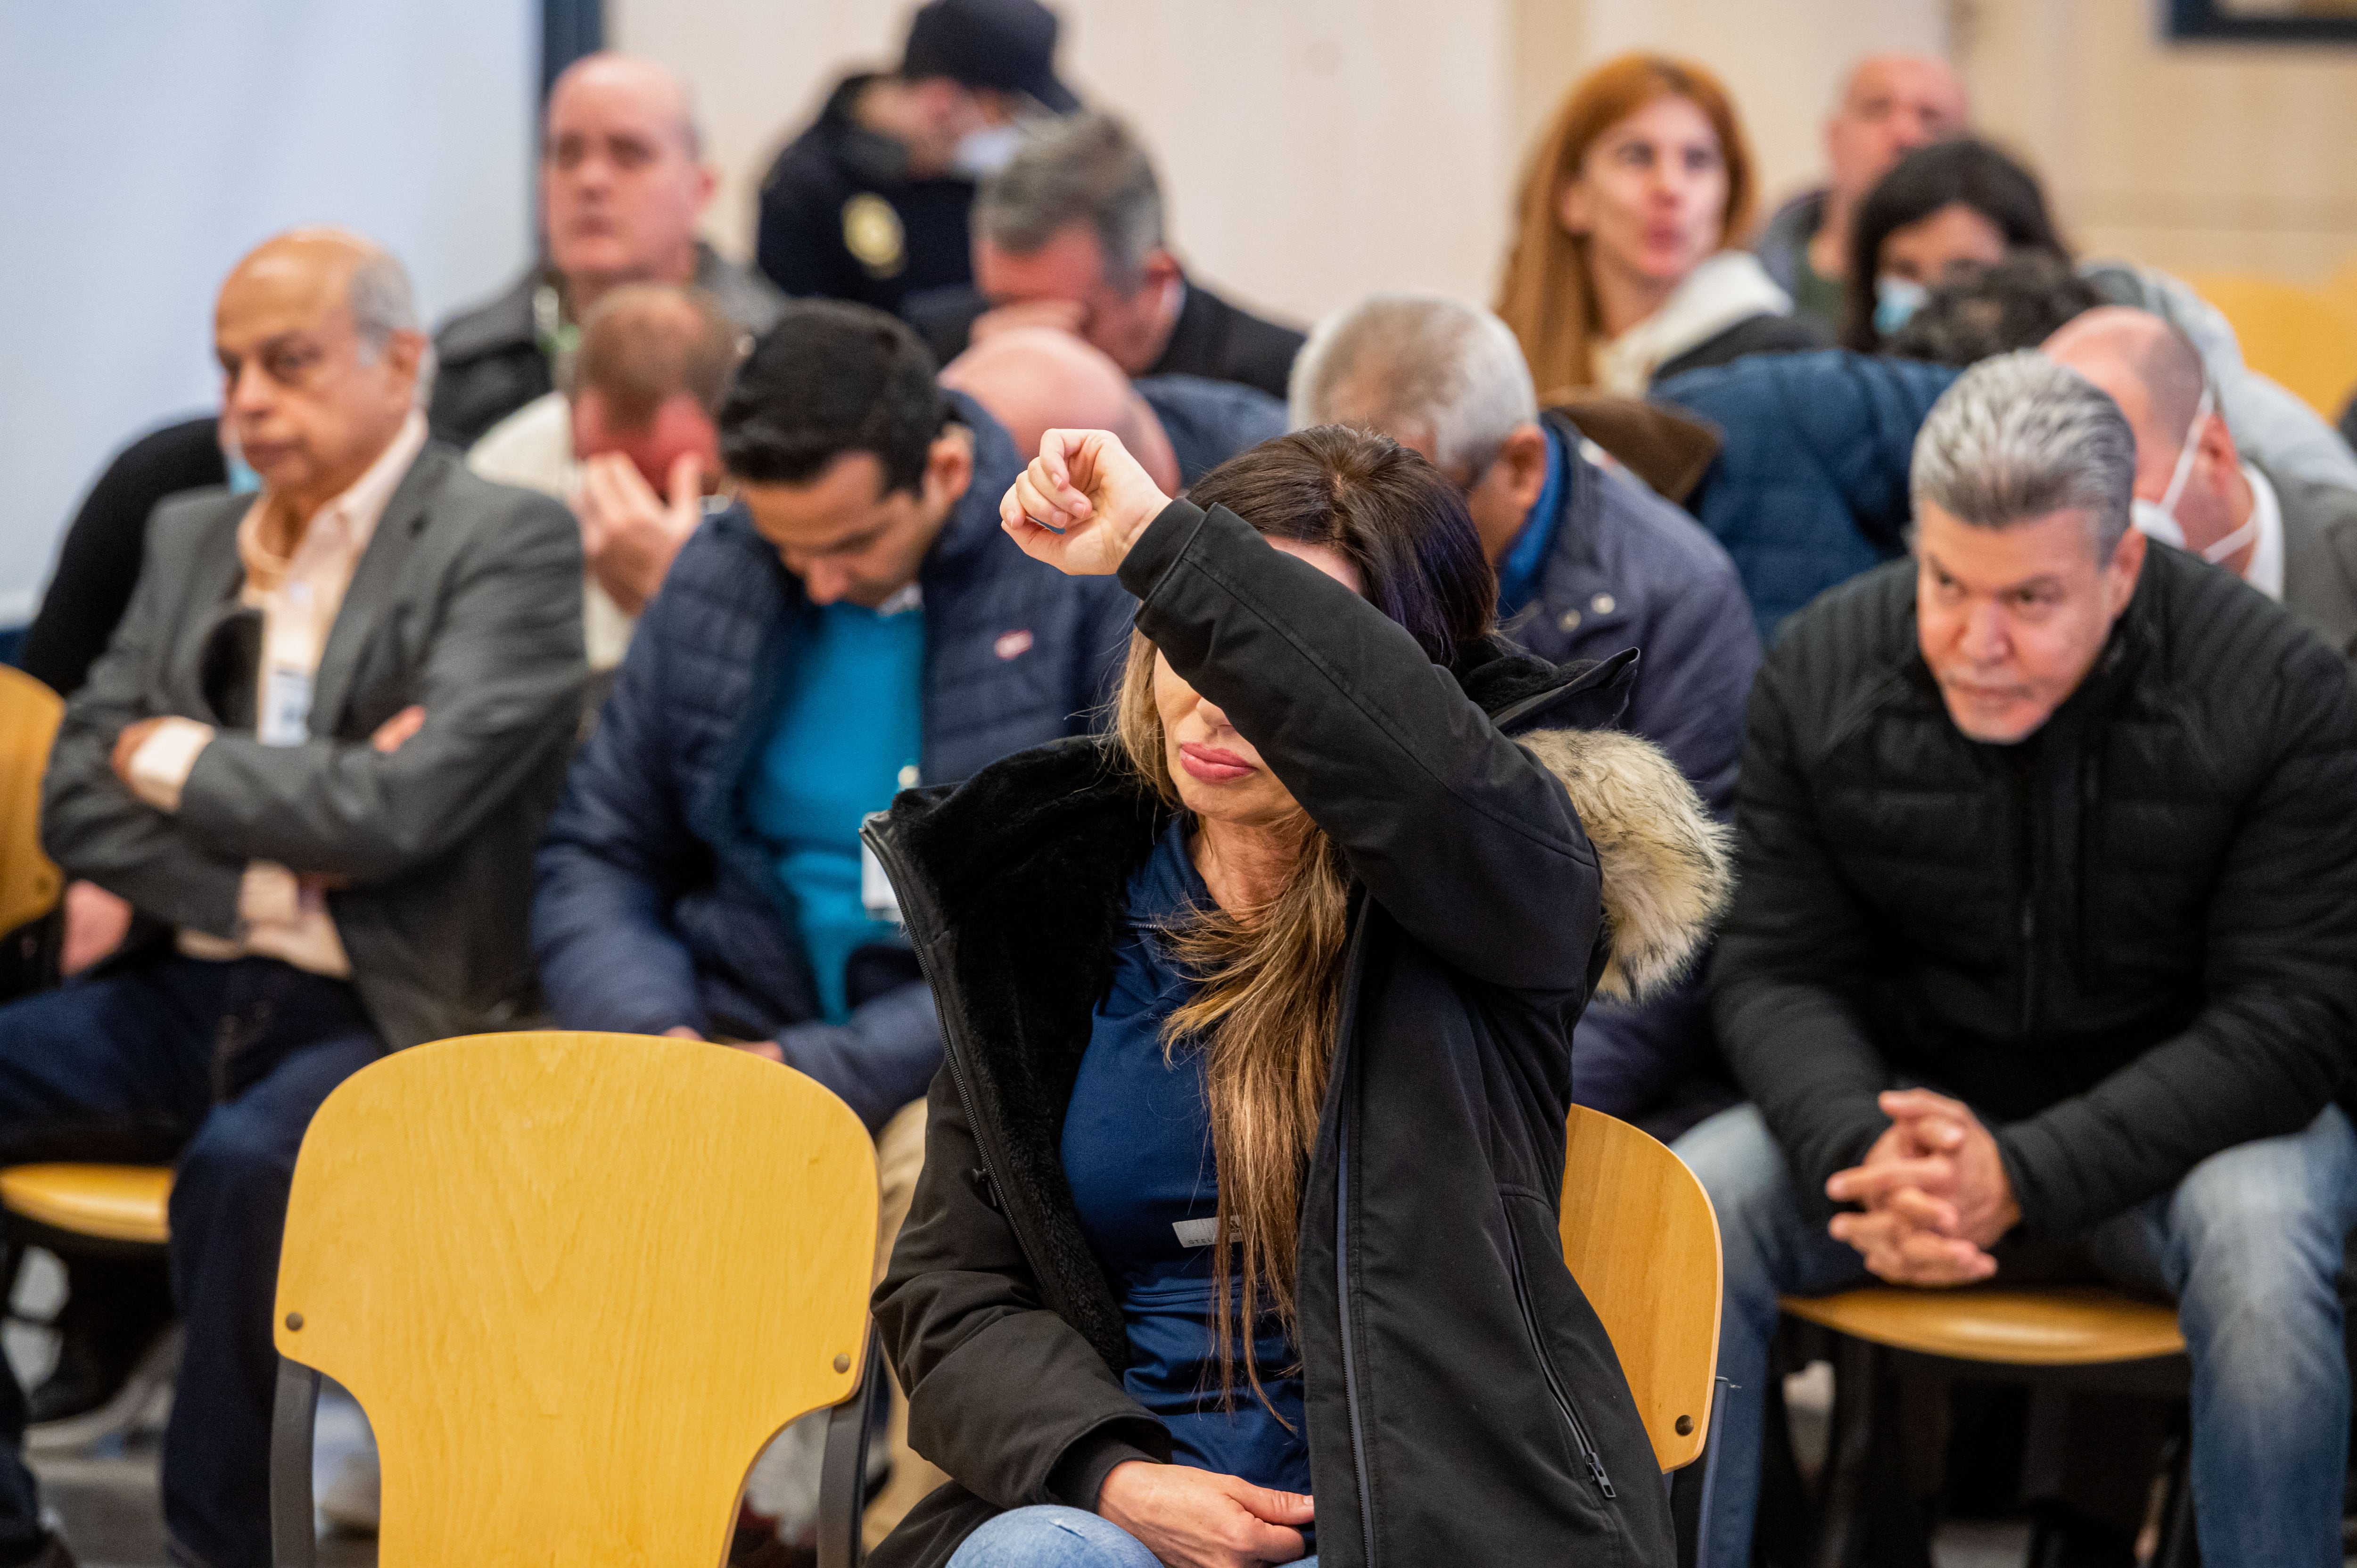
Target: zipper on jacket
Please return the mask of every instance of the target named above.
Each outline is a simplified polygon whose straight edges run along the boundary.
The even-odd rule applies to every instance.
[[[2034,829],[2035,764],[2024,757],[2015,762],[2016,831],[2019,844],[2020,898],[2018,915],[2018,934],[2021,949],[2021,988],[2018,1033],[2020,1040],[2027,1042],[2031,1036],[2036,1019],[2040,977],[2037,908],[2039,854]]]
[[[1346,1102],[1337,1126],[1337,1292],[1346,1399],[1349,1412],[1365,1563],[1373,1568],[1376,1557],[1372,1515],[1372,1489],[1367,1465],[1365,1442],[1356,1370],[1350,1305],[1347,1242],[1349,1218],[1349,1109]]]
[[[1525,1329],[1549,1390],[1572,1434],[1586,1466],[1605,1498],[1617,1500],[1617,1493],[1603,1465],[1598,1448],[1559,1378],[1558,1372],[1541,1336],[1540,1326],[1526,1287],[1524,1254],[1511,1215],[1501,1211],[1512,1255],[1514,1292]]]
[[[1343,1375],[1366,1568],[1375,1568],[1377,1559],[1372,1509],[1372,1491],[1353,1343],[1349,1264],[1351,1095],[1347,1078],[1356,1058],[1348,1047],[1355,1019],[1355,1000],[1361,965],[1365,916],[1362,908],[1351,933],[1343,968],[1343,1003],[1336,1036],[1336,1067],[1347,1076],[1337,1103],[1336,1289]]]

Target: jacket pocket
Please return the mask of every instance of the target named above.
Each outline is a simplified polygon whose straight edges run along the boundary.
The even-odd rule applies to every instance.
[[[1575,1450],[1603,1498],[1617,1500],[1618,1495],[1590,1427],[1583,1418],[1548,1347],[1534,1301],[1530,1275],[1530,1261],[1512,1208],[1501,1196],[1501,1216],[1509,1241],[1514,1292],[1525,1335],[1554,1402],[1568,1431]]]

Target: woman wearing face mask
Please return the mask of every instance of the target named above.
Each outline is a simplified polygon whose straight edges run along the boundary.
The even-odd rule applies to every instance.
[[[1792,318],[1792,302],[1749,252],[1731,249],[1749,226],[1755,195],[1748,145],[1723,86],[1707,70],[1691,62],[1632,53],[1602,65],[1576,86],[1540,142],[1519,198],[1516,238],[1497,308],[1520,338],[1544,398],[1587,386],[1629,396],[1641,396],[1655,380],[1757,352],[1823,346],[1815,328]]]
[[[1168,501],[1110,435],[1051,430],[1002,510],[1016,542],[1065,573],[1115,574],[1142,601],[1113,735],[1020,753],[951,791],[909,792],[870,831],[935,992],[948,1060],[930,1096],[926,1170],[875,1308],[883,1343],[910,1394],[912,1441],[952,1476],[875,1553],[877,1568],[1232,1568],[1330,1555],[1352,1563],[1673,1562],[1665,1493],[1614,1355],[1562,1262],[1556,1235],[1572,1026],[1589,994],[1646,983],[1680,963],[1724,893],[1723,854],[1691,788],[1649,745],[1617,732],[1561,727],[1616,712],[1623,663],[1557,670],[1493,635],[1494,585],[1459,492],[1420,457],[1383,437],[1328,425],[1269,441]]]
[[[2068,263],[2069,253],[2056,231],[2037,180],[2023,166],[1984,140],[1959,138],[1920,148],[1906,156],[1867,193],[1853,226],[1850,277],[1874,279],[1873,290],[1850,289],[1843,345],[1863,352],[1878,352],[1955,264],[1990,265],[2023,251],[2042,251]]]

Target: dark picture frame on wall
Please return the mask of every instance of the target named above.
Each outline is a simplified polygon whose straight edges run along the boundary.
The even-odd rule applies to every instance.
[[[2168,36],[2176,40],[2216,40],[2275,43],[2357,44],[2357,0],[2167,0]]]

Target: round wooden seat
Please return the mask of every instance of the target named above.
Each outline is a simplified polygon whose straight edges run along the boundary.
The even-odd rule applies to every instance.
[[[1887,1348],[1966,1360],[2021,1366],[2079,1366],[2138,1360],[2179,1354],[2185,1347],[2173,1308],[2094,1286],[1940,1290],[1874,1286],[1814,1298],[1783,1297],[1781,1306],[1788,1315]]]
[[[113,1241],[162,1245],[168,1240],[167,1204],[173,1179],[171,1167],[83,1164],[45,1164],[0,1168],[0,1203],[9,1213],[57,1230]]]

